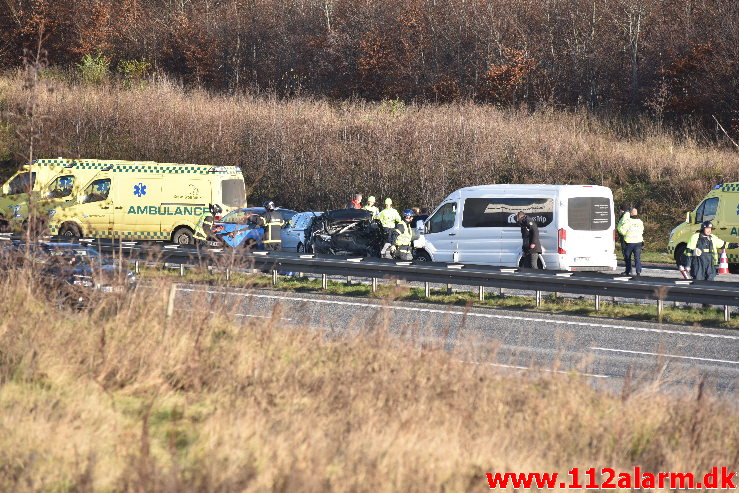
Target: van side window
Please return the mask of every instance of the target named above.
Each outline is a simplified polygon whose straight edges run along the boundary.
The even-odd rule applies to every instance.
[[[88,203],[107,200],[109,194],[111,181],[110,179],[100,179],[92,182],[85,190],[83,203]]]
[[[49,198],[60,198],[69,196],[72,192],[75,178],[72,174],[59,177],[53,181],[49,188]]]
[[[518,197],[514,198],[469,198],[465,200],[462,218],[462,228],[491,227],[517,227],[515,216],[520,211],[526,213],[529,218],[537,223],[539,227],[547,227],[553,220],[553,213],[554,203],[553,199],[543,198],[535,198]]]
[[[445,204],[425,222],[426,226],[426,233],[436,233],[445,231],[453,227],[455,222],[457,205],[454,202]]]
[[[702,223],[703,221],[712,220],[715,218],[717,212],[719,201],[719,197],[714,197],[705,200],[699,207],[696,214],[696,223]]]

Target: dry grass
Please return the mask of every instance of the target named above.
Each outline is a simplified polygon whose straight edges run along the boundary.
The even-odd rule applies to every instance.
[[[481,355],[482,348],[471,343],[451,353],[429,343],[399,344],[381,324],[364,327],[343,335],[281,327],[278,308],[270,320],[236,319],[216,300],[196,299],[169,319],[165,316],[169,284],[142,287],[123,301],[104,303],[90,312],[65,311],[45,302],[28,272],[9,272],[0,278],[4,298],[0,321],[0,491],[218,491],[482,491],[485,487],[484,473],[494,471],[566,471],[573,466],[611,466],[624,469],[637,464],[650,471],[705,471],[712,466],[736,464],[739,457],[739,416],[734,405],[717,400],[708,392],[679,396],[661,394],[644,381],[618,396],[599,392],[578,374],[513,374],[488,365],[464,363]],[[409,328],[404,337],[413,340],[418,334]]]
[[[394,199],[402,208],[413,205],[432,206],[457,187],[485,183],[595,183],[612,187],[618,203],[632,203],[641,207],[649,241],[663,247],[667,232],[716,183],[739,180],[739,153],[701,144],[696,132],[687,127],[680,135],[648,122],[599,118],[585,112],[565,112],[546,109],[529,113],[469,103],[446,105],[406,105],[394,102],[371,104],[359,102],[338,103],[304,99],[286,100],[250,95],[223,96],[198,90],[186,91],[164,80],[137,90],[123,90],[116,86],[78,86],[59,82],[43,103],[49,119],[44,130],[54,137],[40,147],[40,155],[208,163],[241,165],[248,181],[253,182],[252,203],[269,196],[287,207],[319,210],[343,206],[350,194],[356,191]],[[24,98],[19,77],[9,76],[0,79],[0,104],[13,105]]]

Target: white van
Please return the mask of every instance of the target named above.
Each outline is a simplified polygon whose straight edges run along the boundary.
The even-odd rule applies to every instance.
[[[417,259],[426,261],[453,262],[514,267],[520,266],[522,261],[522,240],[520,227],[515,220],[516,212],[523,211],[538,224],[543,253],[538,262],[541,268],[557,270],[593,270],[612,271],[617,269],[615,250],[615,226],[612,191],[607,187],[592,185],[519,185],[501,184],[462,188],[450,194],[423,223],[419,239],[414,242]]]

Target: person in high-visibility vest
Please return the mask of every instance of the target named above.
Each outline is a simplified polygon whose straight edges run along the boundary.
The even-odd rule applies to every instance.
[[[395,229],[395,225],[401,221],[400,216],[397,211],[393,208],[393,203],[392,199],[387,198],[389,199],[385,199],[385,207],[377,216],[377,218],[385,229],[385,233],[389,236],[391,230]]]
[[[376,200],[374,196],[370,196],[367,198],[367,202],[363,209],[372,212],[373,216],[373,220],[377,218],[379,214],[379,210],[375,205]]]
[[[281,230],[284,223],[284,219],[282,213],[276,210],[274,202],[270,201],[266,201],[263,205],[265,209],[265,214],[259,218],[259,225],[264,228],[264,234],[262,240],[265,250],[276,251],[281,250]]]
[[[385,245],[381,253],[383,258],[398,258],[402,260],[412,260],[412,251],[411,247],[412,241],[412,232],[411,223],[415,215],[413,210],[408,209],[402,212],[402,220],[396,223],[389,240]]]
[[[684,251],[685,258],[687,264],[685,268],[690,271],[691,277],[696,280],[713,280],[717,274],[716,267],[719,261],[719,254],[718,250],[726,247],[730,249],[739,247],[738,243],[728,243],[721,239],[717,236],[712,234],[713,226],[712,221],[705,221],[701,224],[701,228],[690,237]]]
[[[634,265],[636,272],[636,276],[640,276],[642,271],[641,258],[640,260],[641,249],[643,245],[643,239],[644,225],[641,219],[638,218],[638,209],[632,208],[627,218],[625,213],[617,227],[618,232],[622,235],[623,239],[624,247],[623,251],[625,263],[625,275],[631,275],[632,265],[631,257],[634,256]]]

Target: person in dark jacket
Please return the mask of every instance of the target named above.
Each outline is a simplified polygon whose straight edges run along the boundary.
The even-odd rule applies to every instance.
[[[719,262],[719,250],[723,248],[736,249],[739,244],[726,242],[717,236],[712,234],[713,228],[713,223],[709,220],[702,222],[700,229],[695,232],[689,239],[684,252],[686,262],[688,263],[685,267],[690,273],[691,277],[696,280],[704,280],[713,281],[717,273],[716,266]]]
[[[362,194],[355,194],[353,200],[347,203],[346,209],[362,209],[361,200],[362,202]]]
[[[281,230],[284,223],[284,219],[282,213],[275,210],[274,202],[270,201],[266,201],[264,204],[265,212],[264,216],[259,216],[259,226],[264,228],[263,242],[265,250],[277,251],[281,250]]]
[[[528,218],[524,212],[519,211],[516,217],[516,221],[521,226],[523,261],[523,267],[539,269],[538,258],[542,251],[539,235],[538,227],[534,221]]]

